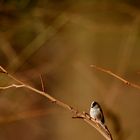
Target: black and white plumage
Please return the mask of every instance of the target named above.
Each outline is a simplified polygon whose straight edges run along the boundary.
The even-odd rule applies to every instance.
[[[90,116],[96,120],[101,122],[103,125],[105,122],[103,112],[100,106],[97,102],[93,101],[91,104],[90,112]]]

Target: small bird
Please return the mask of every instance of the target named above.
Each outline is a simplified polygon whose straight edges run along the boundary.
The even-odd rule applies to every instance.
[[[90,111],[90,116],[96,120],[102,123],[103,125],[105,122],[103,112],[100,106],[97,102],[93,101],[91,104]]]

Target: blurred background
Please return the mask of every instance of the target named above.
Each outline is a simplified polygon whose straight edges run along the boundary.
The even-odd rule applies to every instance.
[[[117,79],[99,71],[89,67],[93,64],[109,70],[136,84],[140,84],[140,40],[140,0],[134,0],[58,0],[0,0],[0,65],[4,67],[9,72],[26,83],[41,90],[40,73],[42,75],[46,92],[58,99],[76,108],[80,111],[84,111],[89,112],[90,103],[94,100],[99,102],[103,109],[105,116],[106,123],[113,136],[114,140],[134,140],[140,138],[140,90],[127,86]],[[24,140],[72,140],[93,140],[91,139],[101,140],[105,138],[96,131],[96,130],[81,120],[72,119],[72,114],[64,109],[50,102],[49,100],[35,93],[23,88],[19,89],[12,88],[6,90],[0,91],[0,140],[13,140],[17,139]],[[0,86],[5,86],[15,82],[10,79],[5,75],[1,73],[0,78]]]

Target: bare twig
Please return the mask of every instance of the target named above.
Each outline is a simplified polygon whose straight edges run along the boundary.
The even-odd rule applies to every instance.
[[[7,75],[7,72],[4,68],[0,66],[0,72],[2,73],[6,73]]]
[[[81,113],[77,113],[76,116],[71,117],[75,119],[76,118],[82,119],[90,125],[95,128],[107,139],[108,139],[108,137],[105,136],[109,136],[109,138],[110,140],[113,140],[112,136],[109,130],[106,125],[103,124],[97,120],[96,121],[93,117],[92,119],[89,114],[85,112],[84,111],[81,115]]]
[[[70,111],[75,117],[73,118],[79,118],[83,120],[90,125],[95,128],[97,128],[95,129],[107,139],[105,140],[112,140],[112,138],[111,134],[106,126],[99,123],[99,122],[92,118],[90,116],[88,113],[82,112],[82,113],[77,110],[71,106],[51,96],[47,93],[43,91],[41,91],[35,88],[30,86],[19,80],[7,72],[4,68],[0,67],[1,73],[8,74],[6,75],[15,81],[21,85],[19,85],[13,84],[8,86],[2,87],[0,87],[0,89],[6,89],[14,87],[19,88],[23,87],[35,92],[36,93],[37,93],[47,98],[53,103],[58,105]]]
[[[8,89],[13,87],[17,88],[24,87],[24,85],[22,85],[10,84],[12,85],[0,87],[0,89],[4,89],[2,90]]]
[[[116,74],[115,74],[112,72],[103,68],[99,67],[95,65],[90,65],[91,68],[94,68],[98,70],[108,74],[118,79],[123,82],[123,83],[127,85],[135,88],[140,89],[140,86],[131,82],[130,82],[127,80],[121,77]]]
[[[48,113],[48,108],[47,110],[45,109],[39,109],[41,110],[37,109],[35,110],[29,111],[18,113],[14,115],[4,117],[0,116],[0,124],[12,122],[20,120],[28,119],[40,116],[47,115]]]
[[[42,91],[45,92],[45,88],[43,78],[41,74],[40,75],[40,79],[41,83]]]

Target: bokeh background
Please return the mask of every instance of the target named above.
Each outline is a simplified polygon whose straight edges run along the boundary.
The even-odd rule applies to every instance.
[[[134,0],[58,0],[0,0],[0,65],[7,69],[9,72],[28,84],[41,90],[40,73],[42,75],[46,92],[58,99],[76,108],[80,111],[84,111],[88,112],[90,104],[94,100],[98,101],[102,106],[105,116],[106,122],[113,136],[114,140],[136,140],[140,138],[140,90],[127,86],[118,80],[104,73],[91,68],[90,65],[94,64],[112,71],[132,82],[140,84],[140,5],[140,0]],[[93,139],[100,140],[105,139],[95,129],[80,120],[72,119],[72,114],[59,106],[51,104],[49,100],[24,88],[16,89],[12,88],[6,90],[0,91],[0,138],[2,140],[57,140],[78,140]],[[2,73],[0,76],[0,86],[8,85],[15,82]]]

